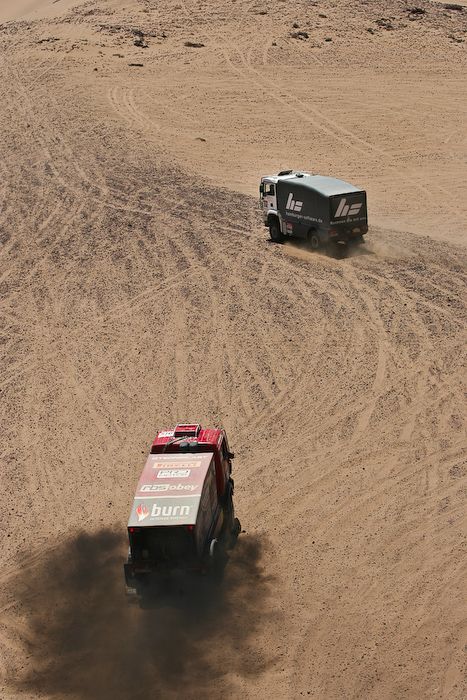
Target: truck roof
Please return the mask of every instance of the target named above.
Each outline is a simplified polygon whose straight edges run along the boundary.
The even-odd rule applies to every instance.
[[[299,184],[309,188],[325,196],[330,196],[362,191],[362,190],[342,180],[326,176],[316,175],[303,172],[284,172],[284,174],[279,174],[262,178],[276,183],[280,181],[287,181],[288,183]]]
[[[128,527],[147,527],[172,525],[195,525],[205,479],[213,458],[213,452],[202,453],[150,454],[143,469],[136,491],[130,517],[128,523]]]
[[[221,429],[212,428],[204,429],[198,424],[180,424],[167,430],[158,431],[151,448],[151,452],[161,452],[166,449],[166,445],[178,441],[184,440],[188,442],[195,442],[207,450],[211,448],[215,449],[218,445],[223,432]]]

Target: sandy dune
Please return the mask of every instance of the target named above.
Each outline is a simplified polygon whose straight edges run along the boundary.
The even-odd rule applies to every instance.
[[[79,2],[2,2],[0,14],[1,76],[0,284],[2,429],[0,698],[272,698],[465,698],[465,599],[466,449],[465,432],[467,145],[465,124],[467,11],[421,0],[416,14],[404,2],[305,2],[101,0]],[[133,491],[155,430],[185,419],[225,425],[235,452],[236,504],[245,529],[220,590],[197,589],[174,605],[147,610],[129,607],[123,596],[124,532]],[[286,165],[339,176],[367,189],[371,230],[359,254],[341,258],[315,254],[298,246],[269,244],[257,210],[258,177]]]

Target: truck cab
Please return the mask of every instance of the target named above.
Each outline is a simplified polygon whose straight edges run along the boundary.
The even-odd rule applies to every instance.
[[[266,177],[261,179],[260,192],[260,199],[263,215],[267,221],[270,212],[277,214],[277,197],[276,193],[277,179],[276,177]]]
[[[233,454],[230,450],[225,432],[221,429],[204,429],[198,424],[179,424],[174,428],[157,432],[137,486],[128,523],[129,554],[124,569],[127,592],[141,594],[142,590],[159,576],[175,571],[205,572],[216,568],[225,558],[225,552],[233,546],[240,531],[240,524],[234,513],[233,499],[234,483],[231,475]]]

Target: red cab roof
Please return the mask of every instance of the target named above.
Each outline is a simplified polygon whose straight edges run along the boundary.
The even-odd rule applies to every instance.
[[[155,439],[152,444],[151,452],[156,453],[160,451],[167,445],[185,441],[192,442],[196,442],[202,447],[210,446],[214,447],[218,446],[220,436],[224,432],[220,429],[203,429],[200,424],[179,424],[173,428],[159,431]]]

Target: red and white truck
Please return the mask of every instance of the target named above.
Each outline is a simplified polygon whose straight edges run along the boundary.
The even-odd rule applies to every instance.
[[[226,551],[234,545],[241,528],[239,520],[235,516],[233,501],[234,482],[231,476],[233,454],[230,450],[225,431],[221,429],[204,429],[198,424],[179,424],[173,429],[160,431],[155,439],[138,483],[128,524],[129,552],[124,568],[127,593],[139,593],[159,575],[164,575],[175,570],[203,572],[217,568],[224,559]]]

